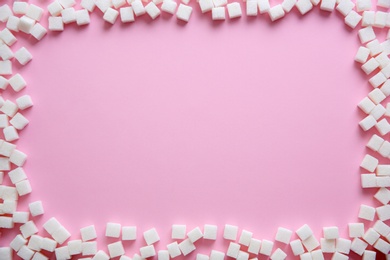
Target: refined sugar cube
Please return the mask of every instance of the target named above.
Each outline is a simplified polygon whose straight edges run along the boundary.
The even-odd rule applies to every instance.
[[[307,250],[308,251],[310,252],[311,251],[320,246],[320,244],[318,240],[316,239],[314,235],[311,236],[305,240],[302,241],[302,243]]]
[[[76,22],[76,12],[74,8],[72,7],[68,8],[66,8],[61,11],[61,14],[63,21],[64,24],[68,24],[74,22]]]
[[[250,243],[248,248],[248,252],[256,255],[259,254],[261,246],[261,240],[255,239],[256,238],[251,238]]]
[[[95,1],[93,0],[82,0],[80,4],[81,6],[82,7],[90,12],[93,12],[94,9],[96,5],[95,6]]]
[[[67,245],[68,246],[69,254],[73,256],[73,255],[77,255],[82,253],[82,241],[80,240],[71,240],[73,241],[69,241]]]
[[[16,111],[17,109],[18,108],[22,110],[26,109],[33,106],[33,103],[31,97],[28,95],[24,95],[16,99],[16,105],[17,103]],[[14,115],[16,112],[15,110],[15,112]]]
[[[47,34],[47,29],[40,24],[38,23],[37,23],[31,28],[30,33],[35,39],[40,40]]]
[[[221,260],[225,259],[225,254],[222,252],[216,250],[212,250],[210,256],[210,260]]]
[[[6,158],[0,158],[0,171],[9,171],[10,169],[10,164],[8,159]]]
[[[385,135],[390,132],[390,125],[386,119],[383,119],[378,122],[377,121],[376,128],[381,135]],[[389,144],[390,146],[390,143]]]
[[[25,126],[29,123],[28,119],[23,116],[22,114],[18,113],[16,113],[14,117],[8,122],[12,123],[10,124],[16,128],[14,129],[20,130],[24,129]]]
[[[207,255],[201,254],[197,254],[196,259],[197,260],[209,260],[209,256]]]
[[[237,258],[240,250],[240,245],[236,243],[232,242],[230,242],[226,255],[232,258]]]
[[[293,233],[292,231],[285,228],[279,227],[277,232],[275,240],[281,242],[285,244],[289,244],[291,237]]]
[[[349,254],[350,252],[351,245],[351,241],[347,239],[341,238],[340,238],[336,240],[336,251],[345,254]]]
[[[386,108],[385,108],[380,104],[379,104],[374,107],[374,109],[370,112],[371,113],[369,114],[373,116],[375,120],[377,120],[381,117],[386,113]]]
[[[379,220],[384,221],[389,220],[390,218],[390,205],[383,205],[385,206],[378,207],[376,208],[376,212],[378,216]]]
[[[379,63],[379,67],[383,70],[381,72],[387,77],[389,76],[389,72],[383,69],[390,64],[390,60],[386,53],[381,52],[378,56],[375,57],[376,61]]]
[[[21,223],[23,224],[29,221],[29,213],[27,212],[14,212],[13,215],[12,219],[14,223]]]
[[[287,255],[284,251],[279,248],[277,248],[271,256],[270,259],[275,260],[282,260],[286,258],[287,256]]]
[[[174,239],[184,239],[186,235],[186,225],[172,225],[172,234],[171,238]]]
[[[224,239],[229,240],[235,241],[237,237],[238,229],[238,228],[239,227],[227,224],[225,226],[223,235]]]
[[[160,239],[160,238],[155,228],[153,228],[148,230],[143,233],[144,238],[147,244],[147,245],[151,245],[159,241]]]
[[[111,0],[96,0],[95,3],[95,4],[102,13],[105,13],[108,9],[109,8],[113,7],[112,2]]]
[[[274,245],[275,244],[271,241],[264,239],[261,244],[261,247],[259,253],[263,255],[270,256]]]
[[[67,246],[62,246],[64,247],[59,247],[55,249],[56,260],[57,259],[71,259],[71,254],[70,256],[69,250]]]
[[[157,18],[160,14],[161,12],[158,7],[157,7],[155,3],[151,2],[150,2],[145,6],[145,10],[148,15],[153,19]]]
[[[8,171],[8,175],[10,179],[13,184],[17,184],[16,183],[21,181],[27,179],[27,177],[23,169],[19,167],[15,169],[9,172]]]
[[[23,78],[19,73],[17,73],[8,80],[9,84],[13,89],[15,92],[19,92],[20,91],[24,88],[25,88],[27,84]]]
[[[69,239],[71,235],[62,225],[60,228],[53,232],[53,234],[51,234],[53,238],[57,243],[61,245],[62,244],[68,239]]]
[[[370,26],[364,28],[359,30],[358,33],[361,43],[366,43],[375,39],[376,37],[375,33],[372,27]]]
[[[335,239],[339,238],[339,232],[338,227],[332,226],[334,227],[325,227],[323,228],[324,238],[329,240],[331,239]]]
[[[378,164],[378,159],[377,159],[372,156],[367,154],[362,161],[360,165],[361,168],[365,169],[370,172],[374,172]]]
[[[209,240],[216,240],[217,236],[217,229],[218,229],[216,225],[212,225],[206,224],[205,223],[204,228],[203,238]]]
[[[29,4],[26,2],[19,1],[15,1],[13,4],[13,13],[15,14],[22,15],[26,14]]]
[[[212,0],[199,0],[199,6],[202,12],[203,13],[211,11],[214,6],[214,4]]]
[[[379,239],[380,235],[380,234],[376,232],[373,228],[369,228],[363,236],[363,239],[370,245],[372,245]]]
[[[42,17],[44,10],[40,7],[33,4],[30,4],[27,9],[26,16],[36,21],[40,21],[40,20]]]
[[[11,61],[7,60],[3,61],[0,61],[0,75],[11,75],[12,73],[12,66]]]
[[[177,10],[176,15],[177,19],[181,20],[185,22],[188,22],[191,16],[192,12],[192,7],[182,4],[180,4]]]
[[[34,256],[33,256],[32,260],[48,260],[49,258],[44,255],[43,254],[39,252],[35,252]]]
[[[356,3],[356,8],[358,12],[366,11],[371,9],[372,5],[371,0],[357,0]]]
[[[373,229],[381,235],[381,236],[386,237],[390,232],[390,227],[387,225],[382,221],[379,220],[374,224]]]
[[[103,18],[106,21],[112,24],[114,24],[116,20],[119,15],[119,12],[116,10],[110,7],[105,11]]]
[[[378,151],[378,153],[382,155],[383,157],[387,157],[390,156],[390,143],[387,141],[385,141],[381,146]]]
[[[193,243],[194,243],[198,240],[203,237],[203,235],[199,227],[197,227],[195,228],[189,232],[188,233],[187,235],[189,240]]]
[[[344,16],[346,16],[354,9],[355,5],[351,0],[341,0],[337,6],[336,9],[338,11]]]
[[[63,17],[49,17],[49,24],[48,29],[51,31],[63,31],[64,29],[64,24],[62,18]]]
[[[120,241],[114,243],[108,244],[108,248],[109,254],[111,258],[118,257],[125,254],[124,248],[122,242]]]
[[[134,226],[123,226],[122,229],[122,240],[136,240],[137,228]]]
[[[365,188],[372,188],[377,187],[377,182],[376,175],[374,174],[361,174],[361,179],[362,187]]]
[[[33,217],[38,216],[44,214],[44,209],[41,201],[35,201],[37,202],[33,202],[29,204],[29,208],[30,212]],[[19,169],[21,169],[20,167]]]
[[[321,2],[320,9],[326,11],[332,12],[335,8],[336,2],[336,0],[322,0]]]
[[[26,16],[22,16],[19,21],[19,30],[27,34],[30,34],[32,29],[36,23],[36,21]]]
[[[180,250],[185,257],[187,255],[196,249],[195,245],[188,239],[186,239],[184,240],[180,243],[179,243],[178,247],[179,245]]]
[[[115,9],[119,9],[121,7],[126,4],[126,1],[124,0],[112,0],[112,3],[115,8]]]
[[[54,252],[55,249],[57,245],[57,242],[49,238],[43,238],[41,245],[41,249],[43,249],[49,252]]]
[[[352,251],[361,256],[364,252],[368,245],[368,244],[361,240],[362,239],[356,238],[352,241],[351,247],[351,251]]]
[[[370,139],[366,146],[369,148],[374,151],[378,151],[382,144],[383,144],[384,140],[383,138],[375,134],[373,134],[373,135]],[[383,169],[383,167],[380,168]]]
[[[106,231],[105,236],[108,237],[119,238],[120,236],[121,229],[121,225],[117,223],[107,223],[106,226]]]
[[[76,1],[74,0],[58,0],[61,5],[65,8],[69,8],[75,5],[76,3]]]
[[[225,20],[226,17],[225,12],[225,7],[214,7],[212,10],[212,19],[215,20]],[[257,2],[256,4],[256,9],[257,7]],[[251,0],[250,0],[250,1],[254,2]]]
[[[140,250],[141,257],[145,259],[151,257],[155,256],[156,254],[155,250],[153,245],[147,245],[149,246],[141,247]]]
[[[142,2],[139,0],[135,0],[131,5],[134,13],[137,17],[142,15],[145,14],[146,11],[144,6]]]
[[[387,79],[387,77],[381,72],[379,72],[371,78],[370,77],[369,82],[372,86],[372,87],[377,88],[381,86]],[[381,93],[383,93],[382,91]]]
[[[10,7],[8,6],[10,5],[5,4],[1,6],[0,7],[0,22],[4,22],[3,23],[7,21],[10,16],[12,16],[12,11]]]
[[[18,62],[23,65],[27,64],[32,58],[32,56],[30,52],[24,47],[23,47],[16,51],[15,53],[15,57]]]
[[[34,251],[30,249],[26,246],[22,246],[18,252],[17,253],[18,256],[22,259],[31,259],[33,257],[34,253]]]
[[[298,0],[296,4],[296,6],[299,11],[302,15],[304,15],[308,12],[313,8],[313,5],[310,0]]]
[[[12,217],[4,217],[0,216],[0,228],[10,229],[14,227],[14,224],[12,220]]]
[[[249,246],[250,243],[252,238],[253,233],[249,231],[245,230],[244,229],[241,233],[239,240],[239,244],[246,246]]]
[[[296,256],[300,255],[304,253],[304,249],[302,244],[300,240],[298,239],[296,240],[294,240],[290,242],[290,246],[294,255]]]
[[[367,97],[364,98],[364,99],[359,102],[358,106],[364,113],[368,114],[375,108],[375,104]]]
[[[213,3],[215,7],[221,7],[227,5],[228,1],[226,0],[213,0]]]
[[[35,251],[39,251],[41,250],[41,246],[43,238],[40,236],[36,235],[32,235],[30,238],[30,239],[27,246],[31,249]]]
[[[27,159],[27,155],[22,152],[18,150],[14,150],[10,156],[8,161],[19,167],[23,166],[25,162]]]
[[[135,21],[134,16],[133,8],[131,7],[123,7],[125,8],[120,8],[120,15],[122,23],[134,22]],[[162,6],[161,8],[165,11],[163,7],[165,2],[169,2],[170,3],[172,2],[176,4],[175,2],[171,1],[165,1]]]
[[[12,31],[18,32],[19,30],[19,24],[20,18],[19,18],[15,16],[10,16],[7,22],[6,27],[8,29]]]
[[[260,14],[267,13],[268,13],[270,9],[270,5],[269,0],[258,0],[258,5],[260,13]]]
[[[374,196],[378,201],[385,205],[389,203],[390,201],[390,191],[388,189],[384,188],[380,188]]]
[[[371,221],[374,219],[375,215],[375,208],[362,204],[360,207],[358,218],[359,216],[359,218]]]
[[[10,246],[15,252],[19,251],[21,247],[27,244],[27,240],[21,235],[19,234],[10,242]]]
[[[83,10],[78,10],[75,12],[76,16],[76,21],[77,25],[81,26],[84,25],[88,25],[90,22],[90,17],[88,11],[85,9],[81,9]]]
[[[375,89],[370,92],[369,91],[368,97],[376,104],[378,104],[382,102],[386,97],[383,93],[383,92],[378,89]]]
[[[167,245],[167,249],[171,258],[174,258],[182,254],[181,253],[179,246],[177,242],[172,242],[174,243],[171,243]]]
[[[362,16],[357,13],[353,9],[344,19],[345,24],[352,28],[353,30],[358,25],[362,18]]]
[[[271,21],[275,21],[285,16],[285,12],[282,6],[280,4],[272,7],[269,11],[269,15],[271,19]]]
[[[238,2],[235,2],[227,4],[227,7],[229,18],[232,19],[236,18],[241,17],[242,13],[241,7],[239,3]]]
[[[375,244],[374,243],[374,248],[381,252],[381,253],[385,254],[385,255],[389,253],[390,249],[390,244],[383,240],[384,239],[379,238]]]
[[[8,126],[3,129],[3,133],[6,141],[11,142],[16,140],[20,138],[19,137],[17,130],[12,126]]]
[[[387,18],[388,14],[386,12],[378,11],[375,14],[375,20],[374,27],[383,28],[386,26]]]
[[[56,16],[60,15],[62,10],[63,10],[63,8],[58,1],[54,0],[56,1],[54,1],[50,4],[47,7],[47,9],[51,16]]]
[[[292,9],[296,4],[296,0],[283,0],[282,4],[281,4],[283,9],[286,13],[290,12]]]
[[[158,260],[169,260],[169,252],[166,250],[159,250],[157,256],[158,254]]]
[[[377,6],[383,7],[386,8],[390,8],[390,1],[388,0],[378,0],[377,2]]]
[[[1,43],[0,48],[0,57],[4,60],[8,60],[13,58],[14,56],[14,54],[10,48],[5,44]],[[4,89],[7,87],[8,83],[9,82],[2,77],[2,81],[1,88]]]
[[[362,25],[363,27],[372,26],[374,25],[375,21],[375,12],[373,11],[365,11],[363,12]]]
[[[372,58],[370,59],[361,66],[361,68],[367,75],[371,73],[376,69],[378,68],[380,64],[378,62],[375,58]]]
[[[23,196],[28,194],[32,192],[32,189],[29,181],[28,180],[24,180],[22,181],[15,184],[17,185],[15,185],[18,192],[19,196]]]
[[[29,221],[27,222],[21,226],[20,227],[20,231],[23,237],[26,239],[35,234],[38,233],[38,230],[36,226],[33,221]]]
[[[96,254],[98,250],[97,249],[97,242],[95,241],[91,242],[91,241],[89,242],[83,242],[81,246],[82,254],[83,256],[90,255],[94,255]]]
[[[296,233],[301,240],[305,240],[313,235],[313,232],[310,227],[306,224],[304,225],[297,230]]]
[[[60,229],[61,225],[56,218],[53,217],[44,223],[43,228],[51,235],[56,231],[59,229]]]
[[[250,0],[246,1],[246,12],[247,16],[257,16],[258,12],[258,1],[256,0]],[[213,9],[215,9],[214,7]],[[223,9],[224,11],[224,8]]]

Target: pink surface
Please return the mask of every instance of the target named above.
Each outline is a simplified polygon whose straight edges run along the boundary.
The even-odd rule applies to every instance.
[[[27,40],[27,47],[34,56],[34,60],[21,70],[29,85],[23,92],[32,95],[35,105],[27,114],[30,122],[17,145],[30,156],[25,168],[34,190],[27,200],[43,200],[46,213],[37,220],[38,226],[54,215],[78,239],[80,227],[95,224],[98,230],[100,245],[114,240],[103,237],[106,221],[138,226],[138,241],[125,244],[126,254],[132,256],[143,243],[142,232],[153,226],[160,232],[161,240],[156,247],[161,250],[168,243],[172,224],[187,224],[188,230],[204,224],[218,224],[220,233],[224,224],[233,224],[253,232],[256,238],[273,240],[279,225],[294,230],[307,222],[319,236],[323,226],[335,225],[340,227],[342,235],[346,238],[347,222],[356,222],[359,205],[363,202],[373,204],[371,196],[360,188],[359,165],[366,151],[364,146],[370,135],[363,134],[357,124],[363,116],[356,106],[370,89],[364,75],[352,61],[359,45],[356,33],[347,29],[338,13],[326,14],[316,8],[303,18],[296,10],[272,25],[266,16],[213,23],[209,14],[202,15],[194,3],[194,12],[189,23],[184,24],[165,14],[153,22],[145,16],[133,24],[110,26],[102,21],[100,10],[91,15],[91,25],[83,28],[68,25],[63,33],[49,33],[39,45]],[[211,248],[222,249],[228,244],[220,239],[217,243],[200,242],[198,253],[209,253]],[[6,245],[14,232],[8,232],[0,245]]]

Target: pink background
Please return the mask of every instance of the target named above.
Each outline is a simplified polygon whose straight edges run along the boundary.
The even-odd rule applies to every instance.
[[[28,92],[36,104],[26,113],[31,123],[21,134],[18,146],[30,156],[25,168],[35,191],[21,202],[20,209],[25,209],[28,201],[43,200],[46,215],[34,219],[39,227],[53,215],[78,239],[80,227],[96,224],[101,247],[106,251],[105,244],[114,241],[103,236],[106,221],[138,226],[138,241],[125,243],[126,254],[132,256],[143,245],[142,232],[155,226],[162,240],[155,246],[161,250],[170,242],[171,224],[187,224],[187,230],[206,224],[217,224],[221,234],[224,223],[233,224],[253,232],[256,238],[273,240],[279,225],[294,230],[308,223],[319,238],[323,226],[338,225],[346,238],[347,222],[356,222],[359,205],[364,202],[373,205],[372,192],[363,192],[360,187],[359,164],[366,151],[364,146],[370,135],[362,132],[356,123],[364,117],[355,105],[371,90],[365,77],[353,59],[359,44],[356,34],[344,25],[342,16],[335,12],[330,14],[315,9],[303,17],[295,10],[280,21],[271,24],[267,15],[212,23],[210,14],[202,15],[194,2],[194,12],[188,24],[177,22],[175,17],[165,14],[153,21],[146,16],[129,25],[122,25],[119,20],[113,27],[101,20],[102,14],[97,9],[91,16],[91,25],[81,28],[70,24],[63,33],[49,33],[39,44],[19,38],[18,47],[24,43],[34,56],[34,60],[24,68],[17,67],[28,82],[28,87],[17,95],[4,93],[12,98]],[[216,243],[197,242],[197,253],[209,253],[211,248],[225,250],[227,243],[220,238]],[[3,234],[0,245],[6,245],[14,235],[14,231]],[[276,243],[290,254],[290,248]]]

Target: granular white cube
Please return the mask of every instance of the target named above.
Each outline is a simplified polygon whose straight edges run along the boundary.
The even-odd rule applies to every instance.
[[[331,12],[335,9],[336,1],[337,0],[322,0],[321,2],[320,9],[326,11]]]
[[[27,179],[27,177],[23,169],[19,167],[12,170],[13,171],[8,172],[8,175],[10,179],[13,184],[17,184],[16,183],[21,181]]]
[[[22,246],[18,252],[17,253],[18,256],[22,259],[31,259],[33,257],[34,253],[34,251],[30,249],[26,246]]]
[[[203,254],[197,254],[196,259],[197,260],[208,260],[211,258],[207,255]]]
[[[275,21],[285,16],[285,12],[283,8],[280,4],[279,4],[274,6],[269,10],[269,14],[271,21]]]
[[[257,16],[258,14],[258,1],[256,0],[250,0],[246,1],[246,12],[247,16]]]
[[[39,252],[35,252],[34,256],[33,256],[32,260],[48,260],[49,258],[43,254]]]
[[[358,25],[362,18],[362,16],[357,13],[353,9],[344,19],[345,24],[352,28],[353,30]]]
[[[95,6],[95,1],[93,0],[82,0],[80,4],[81,6],[82,7],[90,12],[94,12],[92,11],[94,10],[96,5]]]
[[[375,215],[375,208],[362,204],[360,207],[359,213],[358,216],[359,218],[371,221],[374,219]]]
[[[370,26],[363,28],[358,31],[359,38],[361,42],[362,43],[366,43],[375,39],[376,37],[375,33],[372,27]]]
[[[375,104],[367,97],[366,97],[360,101],[358,105],[358,106],[364,113],[368,114],[375,108]]]
[[[290,242],[290,246],[294,255],[296,256],[300,255],[304,253],[304,249],[302,243],[299,239],[295,240],[294,240]]]
[[[313,5],[310,0],[298,0],[296,4],[297,9],[298,9],[301,14],[301,15],[305,15],[308,12],[313,8]]]
[[[18,150],[14,150],[10,156],[8,161],[19,167],[23,166],[25,162],[27,159],[27,155],[24,153]]]
[[[16,103],[17,105],[16,109],[18,108],[22,110],[29,108],[33,106],[33,103],[31,97],[28,95],[24,95],[16,99]],[[15,112],[14,115],[16,112],[15,110]]]
[[[313,232],[310,227],[306,224],[305,224],[299,228],[296,232],[296,233],[301,240],[305,240],[313,235]]]
[[[361,174],[361,180],[362,188],[373,188],[377,187],[377,179],[375,174]]]
[[[59,247],[55,249],[55,253],[56,259],[71,259],[71,254],[70,256],[69,250],[67,246],[62,246],[64,247]]]
[[[136,240],[137,229],[136,226],[123,226],[122,229],[122,240]]]
[[[380,89],[375,89],[370,92],[369,91],[368,97],[376,104],[378,104],[382,102],[386,97]]]
[[[44,10],[40,7],[33,4],[30,4],[27,9],[26,16],[36,21],[40,21],[40,20],[42,17]]]
[[[388,15],[388,13],[380,11],[377,11],[375,14],[375,20],[374,27],[383,28],[386,26],[387,19]]]
[[[381,235],[372,228],[369,228],[363,236],[363,238],[369,245],[373,245],[379,238],[380,236]]]
[[[381,146],[378,151],[378,153],[384,157],[386,157],[390,156],[390,143],[387,141],[385,141]]]
[[[370,10],[372,6],[371,0],[357,0],[356,3],[356,10],[359,12]]]
[[[13,13],[15,14],[22,15],[26,14],[27,10],[27,9],[29,5],[27,2],[17,1],[16,0],[13,4]]]
[[[238,228],[239,227],[227,224],[226,224],[224,229],[223,238],[227,240],[230,240],[235,241],[237,237],[238,229]]]
[[[216,225],[205,224],[204,227],[203,238],[209,240],[216,240],[217,236],[217,232],[218,228]]]
[[[115,9],[119,9],[121,7],[126,4],[126,0],[112,0],[112,3]]]
[[[223,252],[215,250],[212,250],[210,254],[210,260],[224,260],[225,258],[225,254]]]
[[[367,75],[371,73],[376,69],[378,68],[380,64],[379,63],[375,58],[372,58],[370,59],[361,66],[361,68]]]
[[[231,19],[237,18],[242,16],[242,12],[240,4],[238,2],[235,2],[227,4],[227,8],[229,17]]]
[[[29,221],[29,212],[18,212],[18,211],[13,213],[12,219],[14,223],[19,223],[23,224]]]
[[[3,133],[6,141],[11,142],[19,139],[19,136],[17,130],[12,126],[8,126],[3,129]]]
[[[10,164],[8,158],[0,158],[0,171],[9,171],[10,169]]]
[[[43,224],[43,228],[51,235],[56,231],[61,228],[62,225],[60,223],[56,218],[53,217],[51,218]]]
[[[88,11],[85,9],[80,9],[82,10],[78,10],[75,12],[76,16],[76,21],[77,25],[81,26],[84,25],[88,25],[90,22],[90,17]]]
[[[19,30],[19,24],[20,18],[15,16],[10,16],[7,22],[6,27],[8,29],[11,31],[18,32]]]
[[[82,254],[83,256],[90,255],[94,255],[96,254],[98,250],[97,249],[97,242],[95,241],[91,241],[87,242],[83,242],[81,246]]]
[[[375,200],[376,199],[384,205],[388,204],[390,201],[390,191],[388,189],[384,188],[380,188],[374,196]]]
[[[125,251],[123,245],[121,241],[117,241],[119,242],[112,243],[107,245],[109,253],[109,254],[111,258],[118,257],[125,254]]]
[[[38,216],[44,214],[44,210],[43,206],[42,201],[34,201],[36,202],[29,203],[29,208],[30,212],[33,217]],[[20,167],[19,169],[21,169]]]
[[[390,8],[390,1],[388,0],[378,0],[377,2],[377,6],[379,6],[385,8]]]
[[[51,16],[56,16],[60,15],[62,10],[63,10],[63,8],[57,0],[54,1],[50,4],[47,6],[47,9]]]
[[[374,109],[370,112],[370,116],[371,115],[373,116],[375,120],[377,120],[383,116],[386,112],[386,108],[385,108],[380,104],[379,104],[374,107]]]
[[[390,244],[383,240],[384,239],[379,238],[375,244],[372,246],[376,249],[382,253],[386,255],[389,253],[390,249]]]
[[[11,8],[10,9],[9,5],[5,4],[1,6],[0,7],[0,22],[4,22],[3,23],[7,21],[9,17],[13,15]]]
[[[201,231],[199,227],[197,227],[195,228],[189,232],[188,233],[187,235],[189,240],[193,243],[194,243],[198,240],[203,237],[202,231]]]
[[[142,15],[145,14],[146,11],[144,6],[142,2],[139,0],[135,0],[131,5],[134,13],[137,17]]]
[[[377,220],[374,225],[373,228],[376,232],[378,232],[381,236],[386,237],[390,232],[390,227],[382,221],[381,220]]]
[[[252,254],[256,254],[255,255],[259,254],[261,246],[261,240],[255,239],[256,238],[251,238],[250,243],[248,247],[248,252]]]
[[[0,216],[0,228],[10,229],[14,227],[14,224],[12,220],[12,217],[6,217]]]
[[[365,169],[370,172],[374,172],[379,162],[376,158],[370,155],[366,154],[360,165],[361,168]]]
[[[382,136],[385,135],[390,132],[390,125],[386,119],[383,119],[378,122],[377,121],[376,128],[378,131]]]
[[[382,70],[380,71],[387,77],[389,77],[390,76],[389,72],[385,73],[385,69],[384,71],[383,69],[390,64],[390,60],[387,53],[383,52],[376,57],[375,58],[379,64],[379,66]]]
[[[158,254],[158,260],[168,260],[170,259],[169,254],[170,253],[166,250],[159,250],[157,256]]]
[[[76,1],[74,0],[58,0],[61,5],[65,8],[69,8],[75,5],[76,3]]]
[[[68,242],[67,246],[68,246],[69,253],[71,256],[81,254],[82,252],[82,241],[78,239],[79,240],[73,240]]]
[[[375,134],[373,134],[373,135],[368,142],[366,146],[367,147],[374,151],[378,151],[382,144],[383,144],[384,140],[383,138]]]
[[[63,17],[49,17],[49,24],[48,29],[51,31],[63,31],[64,29],[64,24],[62,18]]]
[[[186,225],[172,225],[172,233],[171,238],[174,239],[184,239],[186,235]]]
[[[116,20],[119,15],[119,12],[116,10],[110,7],[105,11],[103,18],[106,21],[112,24],[114,24]]]
[[[274,242],[264,239],[261,244],[261,247],[259,253],[263,255],[270,256],[272,252],[272,250],[274,246]]]
[[[174,14],[176,10],[177,6],[177,3],[174,1],[167,0],[163,1],[163,2],[161,6],[161,10],[165,12],[170,14]]]
[[[182,20],[180,21],[188,22],[191,16],[192,12],[192,7],[188,6],[189,5],[180,4],[177,10],[176,15],[177,19]]]
[[[20,227],[20,231],[23,237],[26,239],[35,234],[38,233],[38,229],[34,223],[33,221],[29,221],[27,222],[21,226]]]
[[[390,218],[390,205],[383,205],[385,206],[378,207],[376,208],[376,212],[379,219],[379,220],[384,221],[389,220]]]
[[[22,16],[19,21],[19,30],[27,34],[30,34],[32,29],[36,23],[36,21],[26,16]]]
[[[89,225],[91,226],[84,227],[80,229],[81,237],[81,239],[84,241],[88,241],[97,238],[96,230],[94,225]]]
[[[31,28],[30,33],[35,39],[40,40],[47,34],[47,29],[40,24],[38,23],[37,23]]]
[[[145,6],[145,10],[148,15],[153,19],[157,18],[160,14],[161,12],[154,2],[150,2]]]
[[[378,73],[374,75],[374,76],[369,79],[369,83],[373,86],[371,87],[377,88],[381,86],[387,79],[387,78],[382,72],[378,72]]]
[[[32,235],[29,240],[28,245],[27,244],[28,248],[29,248],[35,251],[39,251],[41,250],[41,246],[43,239],[41,236],[36,235]]]
[[[23,181],[16,183],[16,188],[18,192],[19,196],[23,196],[28,194],[32,192],[32,190],[30,182],[27,180],[23,180]]]
[[[41,249],[43,249],[49,252],[54,252],[55,249],[57,245],[57,242],[52,239],[48,238],[43,238],[41,245]]]
[[[320,244],[318,240],[316,239],[314,235],[313,235],[308,238],[302,241],[302,243],[307,250],[308,251],[310,252],[311,251],[315,249],[320,246]]]
[[[277,248],[271,256],[270,259],[273,260],[282,260],[286,259],[287,255],[284,251],[279,248]]]
[[[214,4],[212,0],[199,0],[199,6],[203,14],[204,13],[211,11],[214,6]]]
[[[120,15],[122,23],[134,22],[135,21],[134,16],[133,8],[131,7],[122,7],[124,8],[120,8]],[[174,2],[172,1],[166,1],[169,2]],[[164,6],[164,3],[163,4]]]
[[[27,240],[21,235],[19,234],[10,242],[10,246],[15,252],[19,251],[21,247],[27,244]]]
[[[289,244],[291,237],[293,233],[292,231],[282,227],[279,227],[276,235],[275,240],[281,242],[285,244]]]
[[[351,245],[351,241],[347,239],[341,238],[340,238],[336,240],[336,251],[345,254],[349,254],[350,252]]]
[[[226,16],[225,7],[215,7],[213,8],[212,9],[212,19],[215,20],[225,20]],[[255,1],[251,0],[249,1],[253,2]],[[256,3],[256,9],[257,7],[257,1]]]
[[[249,231],[245,230],[242,230],[239,240],[239,242],[238,243],[245,246],[249,246],[250,243],[252,238],[253,233]]]
[[[111,0],[96,0],[95,3],[95,4],[102,13],[105,13],[108,9],[109,8],[113,7],[112,2]]]
[[[3,61],[0,61],[0,75],[11,75],[12,73],[12,66],[11,61],[7,60]]]
[[[117,223],[110,223],[110,222],[106,224],[106,229],[105,236],[108,237],[119,238],[120,236],[121,229],[121,225]]]
[[[63,21],[64,24],[68,24],[74,22],[76,22],[76,12],[74,8],[72,7],[68,8],[66,8],[61,11],[61,14]]]
[[[233,258],[237,259],[240,249],[241,246],[239,244],[232,242],[230,242],[229,246],[226,253],[227,256]]]
[[[296,0],[283,0],[282,4],[281,4],[283,9],[286,13],[290,12],[292,9],[296,4]]]
[[[268,13],[271,7],[270,6],[269,0],[258,0],[258,5],[260,13],[260,14],[267,13]]]
[[[362,26],[365,27],[369,26],[373,26],[375,22],[375,12],[373,11],[364,11],[362,17]]]
[[[368,245],[367,243],[366,243],[362,240],[358,238],[355,238],[352,242],[351,247],[351,251],[352,251],[361,256],[364,252]]]
[[[12,50],[5,44],[1,43],[0,48],[0,57],[4,60],[8,60],[13,58],[14,56],[14,54]],[[4,80],[3,76],[2,79],[1,89],[5,89],[7,87],[8,83],[8,81]]]
[[[167,245],[167,249],[171,258],[174,258],[182,254],[181,253],[179,246],[177,242],[172,242],[174,243],[171,243]]]
[[[60,228],[55,231],[51,234],[54,240],[58,242],[57,243],[61,245],[62,244],[68,239],[69,239],[71,235],[68,230],[66,230],[62,225]]]
[[[8,80],[9,84],[15,92],[19,92],[20,91],[24,88],[25,88],[27,84],[25,80],[23,78],[19,73],[17,73]]]
[[[188,255],[189,254],[196,249],[195,245],[188,239],[183,240],[181,243],[178,244],[178,245],[180,249],[180,250],[184,256]]]
[[[228,1],[226,0],[213,0],[213,3],[215,7],[219,7],[227,5]]]
[[[155,228],[153,228],[148,230],[143,233],[144,238],[148,246],[149,245],[154,244],[160,240],[160,238]]]
[[[351,0],[340,0],[336,8],[343,16],[346,16],[354,9],[355,5]]]
[[[155,250],[153,245],[147,245],[149,246],[141,247],[140,250],[141,257],[145,259],[151,257],[155,256],[156,254]]]
[[[330,227],[325,227],[323,228],[324,238],[329,240],[330,239],[335,239],[339,238],[339,231],[338,227],[334,226]]]

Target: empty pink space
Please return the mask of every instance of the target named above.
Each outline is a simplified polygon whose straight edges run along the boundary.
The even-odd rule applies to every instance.
[[[20,147],[29,153],[29,160],[25,167],[34,189],[28,200],[43,200],[46,214],[37,220],[38,226],[54,215],[78,239],[80,227],[95,224],[99,233],[99,242],[106,242],[103,237],[106,221],[138,226],[138,242],[126,244],[126,254],[132,256],[143,243],[141,233],[155,226],[162,238],[156,247],[162,249],[168,243],[172,224],[187,224],[188,229],[205,224],[217,224],[221,230],[226,222],[252,231],[257,238],[273,240],[279,225],[294,230],[307,222],[319,236],[323,226],[339,225],[344,237],[348,222],[356,222],[360,203],[371,200],[360,188],[359,164],[365,152],[364,146],[369,136],[363,135],[357,124],[362,117],[356,106],[370,87],[352,60],[359,45],[356,33],[347,29],[338,13],[327,14],[316,9],[303,18],[295,11],[273,25],[265,17],[245,18],[218,23],[212,22],[209,14],[201,15],[196,5],[189,24],[178,23],[175,17],[164,15],[153,22],[147,16],[130,25],[121,25],[118,20],[114,27],[104,23],[98,10],[91,15],[91,25],[81,28],[69,25],[63,33],[51,33],[39,44],[26,43],[35,58],[24,70],[24,76],[29,83],[28,92],[36,103],[29,115],[30,124],[19,142]],[[226,242],[217,241],[212,248],[226,248]],[[198,252],[209,253],[211,245],[200,247]]]

